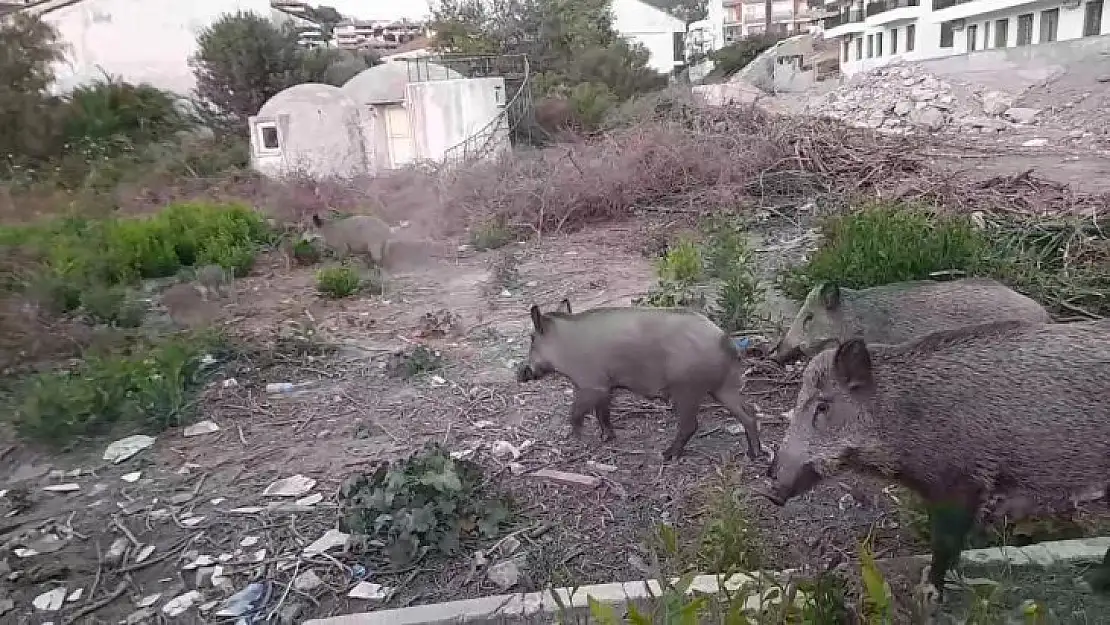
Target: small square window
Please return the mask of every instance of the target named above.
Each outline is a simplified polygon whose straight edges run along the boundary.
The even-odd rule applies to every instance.
[[[276,125],[266,125],[264,126],[260,126],[260,136],[263,149],[268,150],[280,150],[280,145],[278,132]]]

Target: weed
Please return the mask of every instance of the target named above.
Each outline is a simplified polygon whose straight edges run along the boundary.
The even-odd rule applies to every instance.
[[[681,237],[657,263],[657,272],[661,280],[684,284],[695,284],[702,281],[705,276],[701,249],[691,237]]]
[[[310,265],[318,263],[321,260],[323,253],[319,246],[315,241],[303,238],[299,238],[292,244],[291,251],[291,257],[300,265]]]
[[[744,329],[756,319],[758,307],[763,299],[757,277],[754,272],[750,249],[741,224],[726,218],[717,217],[706,221],[704,227],[707,237],[703,255],[707,273],[718,285],[715,299],[710,307],[709,316],[719,326],[728,333]]]
[[[147,311],[146,306],[126,287],[119,286],[93,285],[80,295],[82,310],[95,322],[122,328],[135,328],[140,326]]]
[[[498,297],[502,291],[518,289],[521,285],[521,279],[519,267],[520,261],[518,257],[511,252],[507,251],[499,254],[492,264],[490,272],[490,278],[485,287],[486,295],[490,297]]]
[[[211,336],[181,336],[159,342],[135,346],[123,352],[91,356],[73,370],[38,374],[24,381],[16,394],[14,422],[21,433],[36,439],[56,444],[65,444],[77,437],[92,436],[106,433],[114,427],[139,425],[148,430],[157,431],[184,423],[194,411],[194,396],[214,372],[213,354],[220,350],[220,340]]]
[[[494,538],[510,516],[509,501],[492,495],[483,488],[484,480],[481,468],[472,462],[453,459],[448,452],[436,444],[430,444],[408,458],[393,464],[383,463],[373,473],[351,476],[340,489],[344,530],[364,539],[367,545],[378,545],[395,565],[405,566],[430,554],[452,554],[457,552],[464,541],[479,537]]]
[[[750,521],[747,512],[737,498],[730,483],[724,482],[706,505],[708,519],[705,524],[699,541],[695,560],[701,570],[721,572],[726,571],[748,571],[758,569],[763,563],[762,549],[757,531]]]
[[[340,299],[352,296],[359,292],[362,287],[363,280],[356,268],[348,266],[336,266],[320,269],[317,273],[317,289],[320,294],[331,299]]]
[[[896,282],[924,279],[937,272],[956,270],[970,273],[982,271],[988,242],[966,217],[936,215],[922,208],[893,204],[873,203],[852,214],[830,218],[821,226],[824,237],[819,248],[804,266],[792,269],[783,279],[784,292],[797,299],[802,299],[817,282],[829,280],[849,288],[866,288]]]
[[[516,234],[504,218],[494,217],[479,224],[471,230],[470,235],[471,244],[477,251],[484,251],[498,249],[516,241]]]
[[[387,367],[388,372],[395,377],[411,378],[442,368],[444,364],[444,359],[442,354],[423,345],[418,345],[410,350],[395,353]]]
[[[877,567],[871,546],[871,535],[860,543],[859,553],[863,591],[862,599],[864,616],[867,621],[868,625],[893,625],[893,601],[890,587]]]

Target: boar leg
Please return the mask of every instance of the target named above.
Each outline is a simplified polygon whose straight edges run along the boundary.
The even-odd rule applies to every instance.
[[[599,424],[602,441],[611,441],[615,439],[615,434],[610,419],[610,395],[606,394],[606,396],[597,403],[594,408],[594,412]]]
[[[753,407],[742,398],[738,388],[726,383],[719,389],[713,392],[712,396],[729,410],[734,416],[740,420],[744,428],[748,446],[748,454],[751,460],[758,460],[763,453],[758,432],[758,425]]]
[[[669,447],[663,453],[663,460],[670,460],[681,455],[687,442],[696,432],[698,428],[698,421],[697,416],[704,393],[699,390],[696,394],[689,391],[683,391],[672,395],[673,410],[678,422],[678,429],[675,438]]]
[[[586,415],[593,410],[603,402],[607,402],[608,396],[608,392],[604,390],[581,388],[575,388],[575,392],[569,420],[571,425],[571,435],[575,437],[580,436],[583,423]]]
[[[963,548],[974,523],[973,509],[962,502],[945,501],[928,505],[931,524],[931,539],[932,555],[928,581],[934,586],[941,597],[943,597],[945,575],[958,562]]]

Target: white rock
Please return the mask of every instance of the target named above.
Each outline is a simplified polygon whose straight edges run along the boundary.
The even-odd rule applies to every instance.
[[[135,483],[140,479],[141,475],[141,471],[137,471],[128,473],[121,476],[121,480],[122,480],[128,483]]]
[[[941,129],[945,124],[945,117],[943,112],[936,108],[932,107],[928,107],[914,112],[910,117],[911,122],[924,127],[931,131],[935,131]]]
[[[193,606],[201,601],[202,596],[197,590],[193,590],[172,599],[165,604],[162,609],[163,613],[172,618],[181,615]]]
[[[155,545],[146,545],[140,549],[138,553],[135,558],[135,563],[140,563],[146,560],[153,554],[156,549]]]
[[[138,601],[136,605],[140,608],[147,608],[153,606],[161,597],[163,593],[156,593],[154,594],[145,596]]]
[[[1042,147],[1047,146],[1049,142],[1048,139],[1042,138],[1036,138],[1025,141],[1022,144],[1023,147]]]
[[[186,437],[190,437],[217,432],[220,430],[219,426],[214,422],[210,420],[206,420],[190,425],[184,428],[183,435]]]
[[[320,554],[338,548],[345,548],[350,540],[350,536],[334,528],[329,530],[317,540],[305,547],[302,553],[306,557]]]
[[[323,585],[323,582],[314,571],[308,570],[300,574],[294,581],[294,588],[303,592],[311,592]]]
[[[66,597],[66,602],[75,602],[80,600],[83,595],[84,589],[82,588],[77,588],[71,593]]]
[[[913,109],[913,103],[908,101],[900,101],[894,105],[893,109],[893,113],[900,116],[904,116],[909,114]]]
[[[1037,116],[1041,111],[1039,109],[1020,107],[1007,109],[1003,114],[1003,117],[1016,123],[1023,124],[1030,124],[1034,122]]]
[[[517,448],[507,441],[503,440],[498,440],[491,444],[491,452],[494,457],[500,459],[506,459],[511,457],[514,460],[520,457],[520,452]]]
[[[59,587],[39,595],[33,599],[32,604],[37,610],[49,612],[55,612],[60,610],[67,596],[67,590],[63,587]]]
[[[258,536],[247,536],[242,538],[239,544],[242,547],[247,548],[252,547],[258,543],[260,539]]]
[[[263,496],[280,497],[300,497],[308,493],[316,484],[316,480],[299,474],[278,480],[270,484],[263,492]]]
[[[70,492],[74,492],[80,490],[80,485],[75,483],[67,483],[63,484],[49,485],[43,488],[44,491],[51,492],[57,492],[61,493]]]
[[[302,498],[295,501],[295,505],[304,506],[312,506],[319,503],[323,500],[323,495],[319,493],[315,493],[313,494]]]
[[[519,568],[514,560],[506,560],[490,567],[487,573],[487,578],[502,590],[507,590],[516,585],[519,581],[520,573]]]
[[[193,570],[202,567],[212,566],[215,562],[215,559],[209,555],[199,555],[197,558],[183,567],[184,570]]]
[[[181,524],[187,527],[194,527],[204,521],[207,518],[204,516],[195,516],[187,518],[181,519]]]
[[[1012,106],[1012,99],[1004,93],[997,91],[991,91],[986,93],[982,96],[983,108],[984,112],[988,115],[1000,115]]]
[[[155,438],[145,435],[133,435],[113,442],[107,447],[103,455],[103,460],[117,464],[130,458],[149,447],[155,442]]]
[[[349,591],[348,597],[373,601],[382,601],[388,598],[394,589],[378,584],[364,581],[359,583]]]

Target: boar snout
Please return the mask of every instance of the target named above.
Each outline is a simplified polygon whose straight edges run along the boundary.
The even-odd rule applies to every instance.
[[[822,478],[815,469],[812,463],[799,464],[796,469],[784,471],[779,461],[779,456],[777,452],[768,473],[772,481],[771,487],[759,493],[780,507],[790,499],[812,489]]]
[[[773,348],[768,357],[772,361],[780,365],[784,365],[796,359],[803,354],[798,346],[787,348],[781,339]]]
[[[526,363],[519,366],[516,371],[516,378],[518,382],[522,383],[537,379],[535,373],[529,364]]]

